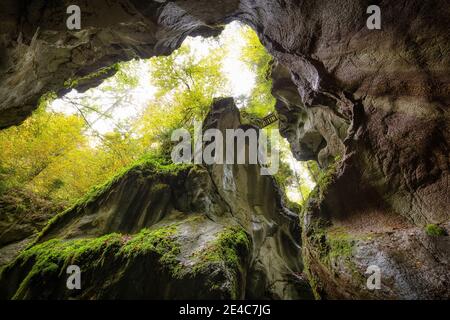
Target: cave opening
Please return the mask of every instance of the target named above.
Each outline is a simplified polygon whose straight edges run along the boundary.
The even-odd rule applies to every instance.
[[[449,61],[448,5],[442,1],[383,1],[375,5],[360,1],[187,0],[163,1],[118,0],[77,1],[80,10],[70,15],[67,1],[2,0],[0,12],[0,299],[349,299],[447,299],[450,295],[448,181],[449,165],[448,105]],[[259,165],[172,164],[168,153],[172,149],[171,133],[182,126],[194,132],[197,120],[215,129],[265,127],[284,136],[279,147],[282,156],[278,175],[267,176],[254,169]],[[83,272],[82,290],[71,291],[67,284],[70,266]],[[78,26],[66,24],[78,14]],[[373,29],[374,14],[379,23]]]
[[[203,121],[214,99],[220,97],[232,97],[246,121],[255,121],[273,113],[276,100],[271,93],[272,83],[270,74],[273,66],[273,59],[260,42],[254,30],[239,22],[230,22],[219,36],[204,38],[200,36],[186,38],[181,47],[170,55],[119,63],[105,69],[115,68],[116,73],[94,88],[77,91],[77,85],[82,79],[68,79],[65,84],[67,93],[60,97],[52,93],[42,96],[38,110],[20,126],[3,130],[0,134],[2,161],[1,170],[3,191],[23,189],[64,206],[76,201],[94,187],[103,183],[125,168],[147,155],[167,156],[171,149],[170,135],[173,130],[183,126],[191,129],[195,121]],[[295,160],[287,142],[279,136],[279,150],[281,154],[280,168],[276,176],[289,201],[299,204],[303,203],[314,186],[318,169],[314,162],[303,163]],[[263,130],[278,130],[276,122]]]

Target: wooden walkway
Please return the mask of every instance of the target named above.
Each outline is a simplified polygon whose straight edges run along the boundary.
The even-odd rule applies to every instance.
[[[278,117],[276,113],[271,113],[265,117],[262,120],[261,118],[261,123],[260,127],[263,128],[264,128],[278,121]]]
[[[241,111],[241,116],[246,119],[249,123],[262,129],[274,123],[279,120],[277,115],[274,111],[263,118],[259,118],[255,116],[251,115],[244,111]]]

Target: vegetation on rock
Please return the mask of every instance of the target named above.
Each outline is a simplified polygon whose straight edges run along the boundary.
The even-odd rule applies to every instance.
[[[27,270],[26,274],[22,274],[16,284],[16,288],[4,286],[0,293],[4,297],[9,295],[14,299],[21,299],[26,298],[30,291],[42,290],[43,297],[49,297],[56,292],[60,291],[66,277],[66,268],[70,265],[79,265],[85,278],[90,279],[95,273],[108,272],[107,277],[116,277],[116,281],[121,281],[121,273],[126,272],[127,266],[142,258],[147,259],[156,258],[152,272],[166,274],[175,280],[189,279],[197,277],[203,277],[216,268],[231,273],[227,277],[233,281],[231,297],[238,298],[238,278],[242,268],[242,264],[249,250],[249,239],[245,232],[237,227],[225,228],[205,250],[197,252],[192,265],[187,265],[179,258],[182,244],[178,238],[177,229],[180,222],[176,222],[168,225],[150,229],[144,229],[134,235],[115,233],[92,239],[81,239],[69,240],[53,239],[33,246],[23,251],[14,262],[4,268],[0,276],[0,282],[4,283],[20,268]],[[218,290],[225,284],[218,282],[209,284],[212,290]],[[71,294],[63,289],[59,294],[64,296]]]
[[[427,235],[436,237],[439,236],[445,236],[446,234],[446,233],[445,229],[437,225],[433,224],[428,224],[425,229]]]
[[[47,283],[53,279],[59,279],[65,276],[65,271],[68,265],[79,265],[86,275],[104,267],[104,263],[113,264],[111,260],[122,261],[130,260],[139,255],[147,255],[156,254],[162,268],[166,268],[169,272],[173,272],[177,265],[175,258],[179,251],[179,244],[172,238],[176,230],[176,226],[169,226],[153,230],[145,229],[133,236],[114,233],[94,239],[66,240],[53,239],[41,244],[37,244],[22,252],[16,260],[5,268],[0,276],[4,281],[8,274],[20,266],[30,265],[31,268],[26,276],[22,279],[19,287],[12,298],[26,298],[26,291],[32,284],[33,288],[55,285]]]

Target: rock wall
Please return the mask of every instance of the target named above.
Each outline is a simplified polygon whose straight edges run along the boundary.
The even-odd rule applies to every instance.
[[[279,1],[263,9],[261,1],[245,7],[254,13],[247,18],[262,35],[263,40],[280,65],[276,67],[274,77],[274,95],[280,98],[276,108],[280,114],[280,131],[289,141],[298,160],[316,159],[323,167],[335,167],[335,172],[322,180],[303,214],[304,257],[307,261],[311,283],[316,287],[317,295],[327,298],[395,298],[436,299],[449,297],[449,239],[445,235],[449,219],[449,116],[448,112],[449,94],[449,31],[441,26],[448,24],[448,6],[438,1],[417,2],[413,1],[381,2],[382,30],[368,30],[365,26],[365,10],[369,3],[364,1],[312,2]],[[381,290],[367,290],[365,270],[372,265],[379,266],[383,278]],[[425,230],[427,226],[440,225],[443,237],[432,237]],[[301,96],[299,100],[293,93],[296,87]]]
[[[336,167],[335,173],[317,191],[304,214],[304,253],[309,259],[310,279],[323,297],[416,298],[448,298],[448,237],[429,238],[424,231],[425,225],[447,226],[449,218],[449,84],[449,6],[442,0],[422,1],[418,0],[378,1],[382,16],[381,30],[368,30],[366,9],[372,2],[363,0],[322,1],[266,0],[141,2],[137,1],[77,1],[85,13],[81,32],[68,32],[64,25],[64,9],[68,2],[26,1],[7,0],[0,3],[0,84],[0,128],[16,124],[28,116],[43,93],[53,90],[63,95],[67,80],[81,78],[76,83],[81,90],[97,84],[115,70],[111,69],[91,77],[86,76],[118,61],[171,53],[188,34],[215,35],[227,21],[239,20],[253,27],[277,62],[274,72],[274,95],[278,98],[277,109],[280,116],[280,131],[289,141],[298,160],[316,159],[322,167]],[[387,278],[382,291],[368,291],[363,285],[363,271],[372,263],[381,264]],[[343,233],[346,238],[364,237],[357,240],[358,248],[364,248],[363,262],[356,262],[362,251],[340,243]],[[357,281],[351,281],[342,261],[354,261]],[[331,249],[337,228],[339,236],[338,247],[345,250],[334,255]],[[335,264],[323,263],[323,246],[333,257]],[[418,250],[420,258],[412,265],[411,253]],[[390,241],[396,242],[395,250],[387,245]]]

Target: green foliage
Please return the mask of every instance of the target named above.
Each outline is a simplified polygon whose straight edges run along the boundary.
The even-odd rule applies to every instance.
[[[353,251],[354,243],[348,234],[342,233],[334,234],[329,232],[328,236],[329,250],[328,258],[332,260],[340,257],[343,258],[348,258],[352,256]]]
[[[72,202],[81,197],[93,186],[107,180],[122,168],[127,166],[146,153],[150,151],[132,136],[132,132],[123,132],[116,130],[101,136],[97,135],[101,142],[96,145],[92,145],[91,137],[86,134],[92,124],[87,121],[89,114],[97,113],[103,116],[109,116],[100,111],[101,107],[96,100],[85,98],[76,101],[68,100],[70,104],[76,107],[77,115],[68,115],[55,112],[50,109],[51,102],[57,97],[54,93],[49,93],[41,97],[37,111],[20,126],[7,129],[0,132],[0,192],[4,192],[13,188],[26,188],[43,197],[48,197],[57,201],[63,201]],[[116,72],[115,80],[107,81],[108,85],[102,88],[103,92],[113,92],[113,98],[118,99],[117,103],[123,100],[129,90],[137,85],[138,79],[136,73],[131,73],[127,64],[117,64],[88,77],[95,77],[103,75],[112,70]]]
[[[54,92],[49,92],[45,94],[39,99],[38,106],[38,110],[41,109],[41,110],[46,108],[52,102],[57,98],[57,94]]]
[[[2,181],[7,188],[19,187],[28,184],[46,171],[50,167],[64,158],[66,154],[86,142],[86,138],[80,134],[83,127],[83,121],[75,116],[67,116],[51,113],[47,113],[42,106],[27,120],[19,127],[12,127],[0,132],[0,152]],[[36,189],[38,186],[30,184],[31,189]]]
[[[312,229],[308,232],[309,240],[317,250],[319,257],[324,263],[329,264],[338,259],[349,260],[353,253],[354,241],[349,234],[339,229],[331,230],[322,225],[320,220],[313,225]]]
[[[99,78],[103,78],[118,71],[120,69],[120,65],[121,64],[117,63],[111,66],[102,68],[96,72],[89,74],[85,76],[74,79],[72,78],[69,79],[64,82],[64,87],[67,88],[75,88],[81,85],[90,80]]]
[[[241,32],[241,36],[245,41],[247,45],[243,49],[241,59],[244,63],[248,65],[255,74],[255,86],[248,102],[244,111],[259,117],[263,117],[274,110],[274,107],[276,100],[271,94],[272,84],[271,75],[273,60],[261,43],[256,33],[249,27],[244,27]]]
[[[139,80],[135,70],[133,70],[130,64],[126,63],[119,63],[109,67],[109,70],[114,70],[115,72],[114,76],[113,81],[109,81],[107,85],[102,88],[102,90],[123,92],[130,89],[135,87],[139,84]]]
[[[336,176],[339,166],[341,162],[341,157],[337,156],[331,164],[324,170],[320,170],[318,174],[316,173],[312,175],[317,176],[317,183],[315,188],[310,194],[308,200],[312,200],[315,203],[320,203],[323,199],[326,193],[328,188],[334,180]]]
[[[322,171],[319,166],[317,162],[313,160],[311,160],[306,162],[306,167],[307,167],[310,174],[310,175],[316,183],[317,183],[322,173]]]
[[[62,114],[49,112],[41,108],[19,127],[13,127],[0,132],[1,185],[4,191],[16,187],[26,188],[42,196],[60,200],[72,201],[80,197],[93,185],[106,180],[119,169],[130,164],[142,155],[143,151],[136,151],[135,145],[125,138],[118,136],[109,136],[104,139],[108,142],[97,148],[90,146],[88,139],[84,134],[85,124],[82,118],[74,115],[68,116]]]
[[[291,183],[292,185],[292,181],[290,181],[295,175],[289,164],[283,161],[280,161],[278,173],[275,176],[278,186],[283,190],[285,190]]]
[[[167,57],[151,58],[150,63],[152,75],[152,85],[157,88],[156,97],[135,125],[136,130],[142,135],[141,143],[148,146],[157,145],[162,152],[166,152],[171,149],[170,135],[173,130],[183,127],[188,130],[193,128],[193,121],[203,121],[215,97],[225,95],[226,80],[223,75],[221,69],[224,54],[220,48],[211,51],[208,55],[198,58],[189,45],[184,45]]]
[[[279,137],[280,145],[279,144],[280,156],[280,160],[279,169],[275,176],[277,183],[286,194],[285,201],[290,207],[294,207],[294,212],[299,212],[299,209],[303,206],[314,186],[307,165],[303,162],[298,162],[294,159],[287,141]],[[288,203],[293,202],[292,205]]]
[[[433,224],[428,224],[425,229],[427,235],[435,237],[441,236],[445,236],[446,234],[446,233],[445,229],[437,225]]]
[[[311,259],[316,263],[324,265],[326,269],[333,270],[333,265],[342,262],[356,277],[360,277],[352,260],[355,246],[355,239],[344,230],[338,229],[331,230],[326,222],[318,218],[316,221],[312,222],[303,238],[304,246],[310,248],[307,252],[304,252],[304,269],[307,276],[316,299],[321,299],[322,285],[320,281],[311,271]]]

